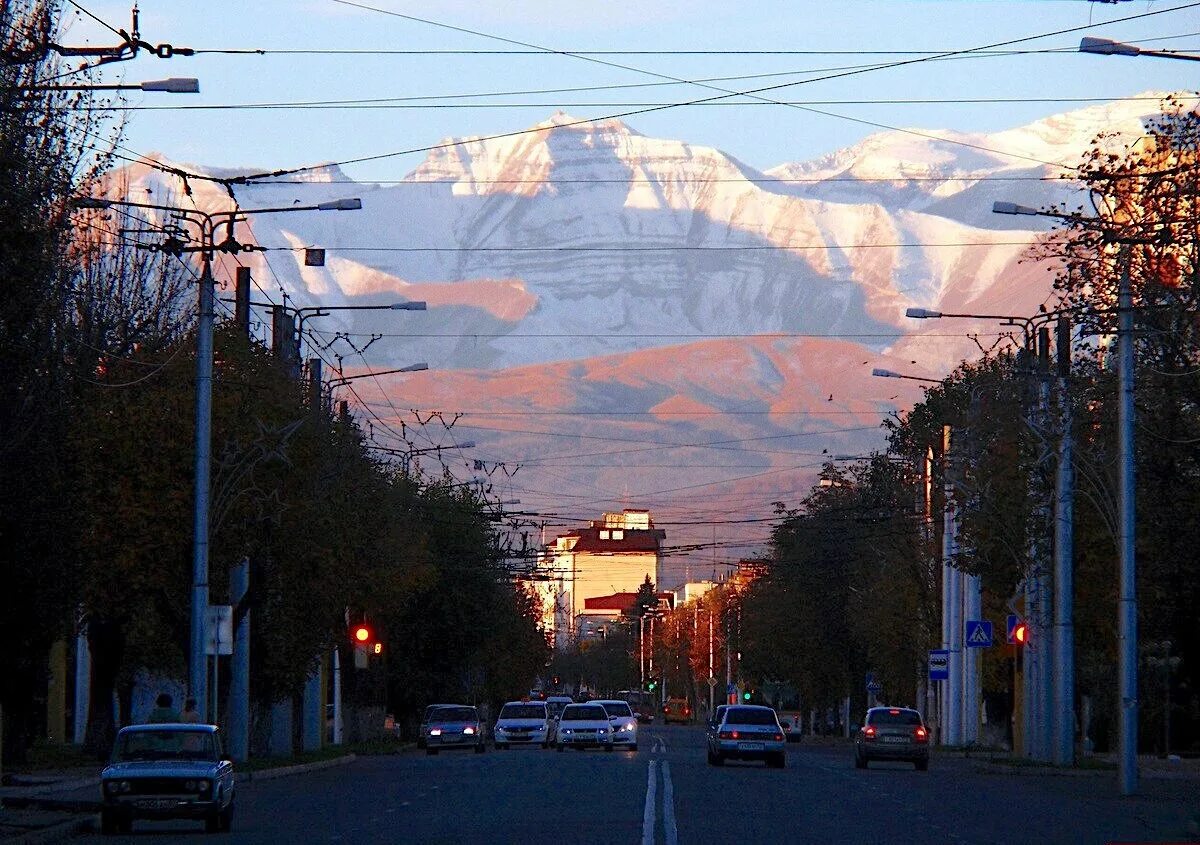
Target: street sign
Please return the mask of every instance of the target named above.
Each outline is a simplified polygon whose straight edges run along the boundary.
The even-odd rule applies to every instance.
[[[714,688],[719,683],[715,677],[709,677],[708,680],[708,684],[710,688]]]
[[[873,693],[878,693],[882,691],[882,685],[877,682],[873,681],[868,683],[866,688],[868,692]]]
[[[231,655],[233,651],[233,629],[232,625],[233,609],[231,605],[208,605],[206,616],[206,655]]]
[[[930,650],[928,658],[929,674],[930,681],[941,681],[948,680],[949,676],[949,650]]]
[[[1020,616],[1016,614],[1009,614],[1006,619],[1007,642],[1010,644],[1017,644],[1015,633],[1017,627],[1020,623]]]
[[[736,684],[731,682],[727,686],[727,695],[736,695],[737,691]]]
[[[967,620],[965,631],[965,645],[969,648],[984,648],[993,646],[993,630],[991,620]]]
[[[872,672],[867,672],[865,675],[865,683],[868,689],[875,679]]]

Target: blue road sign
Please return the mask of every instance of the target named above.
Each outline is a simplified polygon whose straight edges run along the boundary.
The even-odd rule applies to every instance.
[[[965,645],[969,648],[978,648],[991,647],[993,643],[993,630],[991,620],[967,620],[965,630]]]
[[[732,682],[727,685],[727,695],[734,695],[737,693],[737,689],[736,685]]]
[[[949,670],[948,666],[949,656],[949,650],[931,650],[928,657],[929,677],[930,681],[939,681],[948,680],[949,676]]]
[[[867,691],[871,693],[878,693],[882,691],[882,684],[873,681],[867,685]]]
[[[1015,635],[1015,630],[1020,622],[1020,617],[1016,614],[1009,614],[1006,619],[1007,641],[1010,644],[1016,644]]]
[[[865,685],[868,691],[875,680],[873,672],[867,672],[865,675]]]

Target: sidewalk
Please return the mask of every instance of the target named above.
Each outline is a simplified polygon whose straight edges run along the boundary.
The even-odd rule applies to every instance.
[[[101,808],[100,787],[100,765],[91,768],[40,772],[35,774],[6,776],[4,785],[0,786],[0,845],[36,845],[58,841],[96,828],[96,815]],[[265,768],[251,768],[236,772],[237,783],[283,777],[351,763],[357,758],[353,752],[341,756],[313,761]]]

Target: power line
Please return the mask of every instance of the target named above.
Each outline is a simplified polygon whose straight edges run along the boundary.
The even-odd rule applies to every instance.
[[[753,252],[866,249],[995,247],[1000,246],[1032,246],[1034,241],[1023,240],[1019,241],[939,242],[828,244],[761,244],[718,246],[669,245],[655,246],[619,246],[605,245],[583,246],[471,246],[437,247],[409,246],[367,246],[349,245],[327,248],[331,252],[447,253],[561,253],[594,252],[635,253],[679,252]],[[261,251],[302,252],[306,247],[278,246],[262,246]]]

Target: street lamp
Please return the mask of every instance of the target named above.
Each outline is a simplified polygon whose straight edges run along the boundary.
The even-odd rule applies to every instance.
[[[428,364],[424,362],[418,362],[404,367],[393,369],[343,376],[333,379],[328,383],[328,387],[331,389],[341,386],[355,379],[368,378],[385,375],[425,371],[429,369]]]
[[[940,384],[941,380],[913,376],[902,374],[891,370],[879,368],[874,368],[871,374],[875,377],[904,379],[936,384]]]
[[[1134,45],[1102,38],[1090,37],[1085,37],[1080,41],[1079,52],[1100,55],[1149,56],[1189,61],[1200,61],[1200,55],[1196,55],[1164,51],[1144,50]]]
[[[23,90],[37,92],[76,91],[113,91],[136,90],[177,94],[186,94],[199,93],[199,81],[195,78],[169,78],[165,79],[145,81],[140,83],[118,84],[75,84],[53,85],[34,85],[21,88]]]
[[[1122,795],[1134,794],[1138,787],[1137,746],[1138,731],[1137,720],[1137,611],[1136,588],[1134,439],[1135,412],[1134,401],[1134,353],[1132,300],[1128,246],[1134,239],[1109,239],[1108,243],[1120,243],[1124,258],[1119,278],[1118,293],[1118,513],[1119,594],[1118,611],[1118,653],[1119,731],[1119,784]],[[1081,222],[1103,222],[1096,218],[1086,218],[1038,210],[1010,203],[996,202],[993,207],[994,213],[1044,216]],[[1059,660],[1065,660],[1070,642],[1066,642]],[[1059,726],[1065,735],[1073,722],[1069,721]],[[1069,593],[1063,593],[1060,601],[1069,607]],[[1059,690],[1063,696],[1072,689]],[[1073,685],[1073,678],[1063,678]],[[1058,718],[1066,718],[1061,710]],[[1065,739],[1059,745],[1065,748]]]
[[[233,238],[235,224],[251,215],[316,210],[352,210],[361,208],[361,200],[355,198],[304,206],[276,207],[208,213],[195,209],[94,197],[80,197],[73,201],[75,207],[84,209],[137,208],[166,212],[194,227],[199,239],[199,244],[190,244],[173,237],[155,249],[171,254],[198,253],[202,263],[199,292],[197,339],[194,489],[194,523],[189,668],[189,689],[201,713],[208,713],[208,684],[206,659],[206,618],[209,601],[209,518],[214,307],[215,293],[211,265],[215,252],[235,253],[259,249],[253,245],[242,245]],[[224,226],[225,238],[217,243],[217,231]]]

